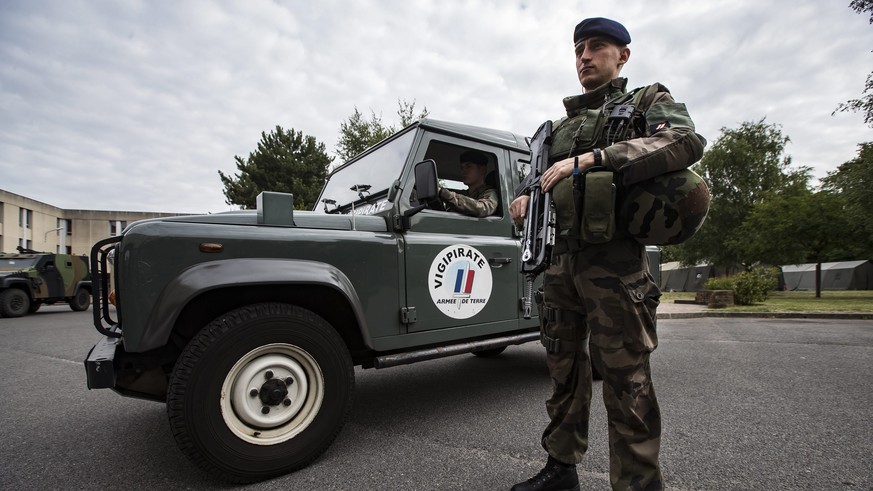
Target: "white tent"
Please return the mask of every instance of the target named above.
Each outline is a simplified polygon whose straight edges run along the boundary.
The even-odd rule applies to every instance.
[[[821,263],[821,289],[826,290],[873,290],[873,264],[868,260],[850,261]],[[782,274],[784,283],[787,290],[815,290],[815,281],[816,263],[792,265],[782,266]]]

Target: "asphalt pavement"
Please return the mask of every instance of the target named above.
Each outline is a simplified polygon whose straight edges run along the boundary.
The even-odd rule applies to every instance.
[[[873,489],[873,430],[870,368],[873,363],[873,321],[855,319],[761,319],[698,317],[659,320],[659,346],[651,361],[663,418],[662,467],[668,488],[682,490]],[[539,344],[511,347],[498,357],[483,359],[466,355],[382,370],[356,369],[356,397],[352,416],[332,447],[311,466],[289,475],[239,488],[258,490],[290,489],[313,490],[503,490],[539,471],[546,458],[538,440],[547,420],[543,405],[551,386]],[[56,305],[19,319],[0,319],[0,361],[2,398],[0,404],[0,489],[236,489],[196,469],[175,446],[163,404],[125,398],[107,390],[86,390],[82,360],[99,335],[90,325],[91,312],[77,313]],[[605,414],[599,396],[601,382],[595,382],[589,453],[578,469],[584,490],[609,490]]]

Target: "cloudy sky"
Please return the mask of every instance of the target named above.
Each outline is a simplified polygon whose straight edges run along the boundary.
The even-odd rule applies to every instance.
[[[280,125],[312,135],[334,153],[340,124],[356,109],[381,113],[386,123],[395,124],[398,98],[426,106],[433,118],[530,134],[546,119],[561,117],[562,97],[580,92],[574,69],[572,30],[581,18],[604,15],[624,22],[633,37],[631,58],[622,73],[633,87],[660,81],[689,108],[699,131],[713,143],[723,127],[736,128],[745,120],[778,123],[791,141],[786,151],[796,165],[811,166],[818,178],[855,156],[858,143],[873,140],[873,134],[858,113],[831,114],[840,102],[861,96],[867,74],[873,70],[873,25],[848,7],[849,0],[733,0],[725,3],[688,0],[639,1],[367,0],[153,0],[0,0],[0,188],[64,208],[180,212],[216,212],[228,210],[217,171],[235,173],[234,155],[248,156],[263,132]]]

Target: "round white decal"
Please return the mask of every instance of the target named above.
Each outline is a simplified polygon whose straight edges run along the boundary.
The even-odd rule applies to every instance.
[[[445,315],[457,319],[465,319],[475,316],[484,308],[490,298],[492,290],[492,278],[490,268],[486,259],[477,249],[466,245],[452,245],[444,249],[434,258],[428,274],[428,286],[433,302]]]

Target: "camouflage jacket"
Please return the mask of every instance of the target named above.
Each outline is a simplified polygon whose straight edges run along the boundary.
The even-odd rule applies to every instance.
[[[481,218],[492,215],[496,210],[498,203],[498,197],[495,189],[487,185],[484,185],[477,188],[469,190],[465,192],[455,192],[441,187],[439,195],[441,199],[446,205],[450,211],[454,211],[468,215]]]
[[[566,97],[563,101],[568,116],[555,122],[554,139],[550,160],[558,160],[587,152],[600,147],[604,155],[604,164],[607,168],[620,174],[622,183],[628,185],[643,181],[659,175],[689,167],[701,158],[707,141],[698,134],[684,104],[675,102],[667,88],[659,84],[641,88],[630,93],[626,92],[627,79],[618,78],[593,91],[575,96]],[[629,122],[619,135],[612,134],[604,127],[612,109],[619,105],[637,99],[634,95],[640,91],[642,96],[634,108]],[[563,133],[565,145],[559,144]]]

